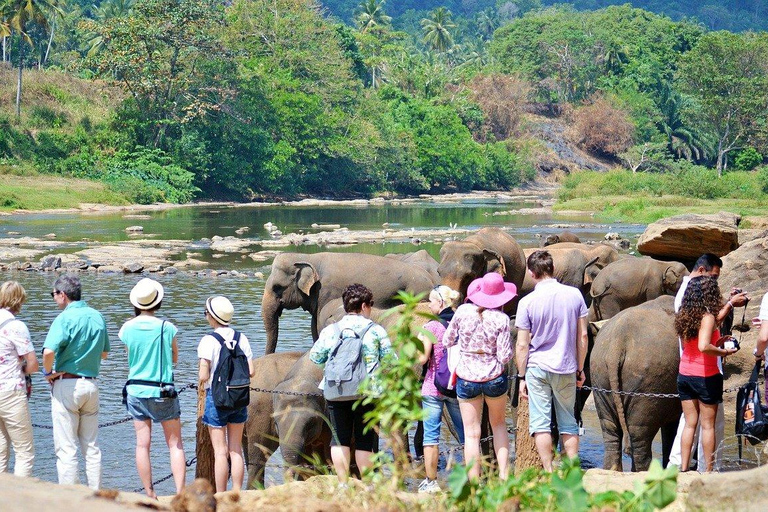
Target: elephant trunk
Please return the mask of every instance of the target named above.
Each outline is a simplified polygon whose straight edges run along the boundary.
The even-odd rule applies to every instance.
[[[263,297],[261,310],[264,326],[266,333],[266,339],[265,356],[274,353],[276,348],[279,331],[279,319],[282,313],[283,308],[281,303],[275,294],[266,288]]]

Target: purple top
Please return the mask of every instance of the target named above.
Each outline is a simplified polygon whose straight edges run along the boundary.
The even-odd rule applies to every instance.
[[[456,374],[464,380],[474,382],[485,382],[496,378],[505,371],[505,364],[511,359],[513,351],[510,339],[509,317],[500,310],[484,310],[481,319],[474,304],[463,304],[458,308],[443,337],[443,344],[448,347],[459,344],[461,353]]]
[[[434,383],[435,371],[438,358],[442,356],[446,349],[442,343],[443,336],[446,330],[441,322],[433,320],[424,325],[424,328],[435,336],[436,340],[433,345],[430,357],[428,361],[428,367],[421,390],[423,396],[440,397],[443,395],[436,388]]]
[[[577,336],[578,320],[587,316],[587,308],[581,293],[577,288],[562,284],[551,278],[537,283],[533,291],[519,301],[515,324],[518,329],[531,331],[531,342],[529,348],[528,367],[537,367],[556,374],[569,374],[578,371],[577,350]]]

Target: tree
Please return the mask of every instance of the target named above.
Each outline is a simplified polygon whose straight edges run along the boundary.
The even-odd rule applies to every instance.
[[[440,52],[444,52],[453,46],[454,42],[450,30],[456,27],[451,19],[452,13],[444,7],[439,7],[430,13],[429,17],[421,19],[421,24],[423,31],[423,35],[424,43],[433,50]]]
[[[718,176],[722,175],[729,153],[742,147],[752,139],[761,137],[765,132],[768,121],[768,95],[764,94],[768,87],[768,34],[716,32],[704,35],[693,50],[683,56],[679,72],[681,85],[696,103],[687,113],[688,118],[701,127],[702,131],[711,135],[716,145],[716,165]]]
[[[361,33],[366,33],[370,31],[378,30],[389,25],[392,19],[391,17],[385,14],[383,8],[385,0],[378,2],[375,0],[364,0],[359,6],[360,12],[357,17],[356,20]]]

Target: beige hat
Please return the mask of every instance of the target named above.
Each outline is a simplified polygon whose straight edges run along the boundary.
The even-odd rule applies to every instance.
[[[234,312],[233,304],[224,296],[216,296],[214,297],[209,297],[206,301],[206,309],[211,316],[219,323],[223,325],[227,325],[231,322]]]
[[[137,282],[131,291],[129,298],[133,306],[141,310],[149,310],[157,306],[163,300],[164,294],[163,286],[157,281],[147,278],[143,278]]]

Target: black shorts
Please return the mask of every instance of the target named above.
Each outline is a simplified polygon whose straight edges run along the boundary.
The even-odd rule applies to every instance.
[[[379,451],[379,438],[377,432],[373,429],[363,432],[365,426],[364,415],[374,408],[373,404],[365,405],[359,405],[353,411],[352,407],[355,401],[328,401],[327,406],[333,434],[330,446],[341,446],[350,447],[354,438],[355,450],[374,452]]]
[[[705,404],[712,405],[722,403],[723,399],[723,374],[718,374],[708,377],[702,377],[678,375],[677,382],[678,391],[681,401],[690,400],[698,400]]]

